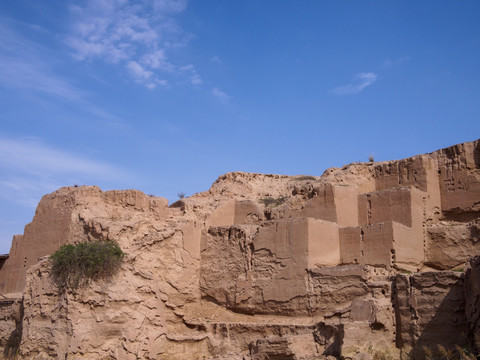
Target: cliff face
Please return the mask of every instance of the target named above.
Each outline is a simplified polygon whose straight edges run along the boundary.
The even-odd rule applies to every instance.
[[[17,351],[25,359],[67,358],[75,359],[316,359],[329,356],[360,359],[408,356],[423,358],[424,347],[434,348],[439,344],[453,350],[458,346],[480,349],[478,318],[478,282],[480,261],[471,258],[480,252],[480,140],[398,161],[356,164],[327,170],[321,177],[266,175],[237,172],[221,176],[208,191],[180,200],[169,207],[166,199],[148,196],[136,190],[102,192],[98,187],[77,187],[63,188],[42,198],[32,223],[26,226],[24,236],[15,236],[9,258],[0,270],[0,293],[10,298],[21,292],[16,303],[1,308],[0,344],[7,354]],[[119,273],[111,280],[94,282],[76,291],[59,292],[49,275],[50,263],[46,257],[63,244],[93,240],[110,239],[117,241],[127,255]]]

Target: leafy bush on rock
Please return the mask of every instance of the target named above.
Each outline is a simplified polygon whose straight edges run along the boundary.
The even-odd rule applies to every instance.
[[[259,199],[259,202],[264,204],[265,206],[270,207],[276,207],[284,203],[287,199],[287,197],[283,196],[279,196],[278,198],[268,197],[263,198]]]
[[[58,286],[62,288],[69,287],[73,289],[86,285],[91,280],[95,280],[112,276],[118,270],[125,255],[118,244],[113,241],[93,241],[74,244],[68,244],[64,245],[49,257],[52,263],[52,275]]]
[[[311,180],[315,180],[317,179],[313,176],[307,175],[302,175],[294,177],[294,180],[300,181]]]

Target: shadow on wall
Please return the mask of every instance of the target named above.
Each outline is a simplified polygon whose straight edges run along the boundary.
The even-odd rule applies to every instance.
[[[20,345],[22,337],[22,332],[23,308],[23,302],[18,302],[14,304],[0,305],[0,311],[8,314],[1,321],[5,323],[10,323],[13,330],[10,334],[4,346],[3,355],[3,359],[16,359],[18,355]]]
[[[324,347],[322,355],[327,356],[333,356],[339,358],[341,354],[341,343],[343,339],[343,326],[344,325],[340,324],[336,326],[327,325],[321,321],[317,326],[317,328],[313,334],[316,343],[317,343]]]
[[[456,347],[459,347],[468,351],[471,349],[468,338],[469,337],[465,312],[465,277],[463,273],[449,272],[428,272],[407,276],[398,274],[396,278],[397,334],[397,347],[402,348],[402,352],[409,353],[410,359],[427,359],[431,358],[438,359],[450,358],[454,355],[459,358]]]
[[[477,144],[477,145],[474,150],[474,162],[477,169],[480,168],[480,140]]]
[[[477,256],[471,260],[469,269],[467,270],[465,280],[465,294],[466,302],[465,306],[466,310],[465,312],[467,321],[469,340],[473,350],[478,354],[480,351],[480,256]]]

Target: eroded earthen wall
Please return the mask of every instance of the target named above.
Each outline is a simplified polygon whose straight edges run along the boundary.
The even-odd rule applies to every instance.
[[[477,262],[473,262],[465,278],[461,272],[469,258],[480,251],[480,147],[477,141],[404,160],[370,164],[358,164],[330,171],[324,178],[232,173],[221,177],[208,192],[183,199],[168,209],[166,199],[150,197],[136,190],[103,192],[95,187],[66,188],[44,197],[31,224],[26,227],[25,234],[14,238],[10,257],[0,271],[0,293],[23,291],[26,271],[30,267],[23,300],[24,306],[21,355],[26,359],[60,354],[73,358],[119,358],[266,359],[271,358],[312,359],[330,355],[346,358],[400,358],[400,353],[421,359],[423,348],[441,344],[449,350],[457,345],[467,346],[467,340],[478,346],[478,316]],[[59,292],[49,278],[47,261],[34,265],[40,256],[52,254],[62,243],[106,239],[118,241],[127,256],[118,277],[104,283],[96,283],[81,292]],[[4,334],[14,335],[19,323],[11,313],[5,312]]]
[[[410,275],[397,274],[395,281],[395,301],[397,321],[397,346],[402,349],[402,352],[414,359],[423,359],[427,356],[429,351],[436,354],[439,344],[454,353],[456,344],[462,348],[468,348],[465,311],[464,278],[463,273],[449,272],[427,272]]]

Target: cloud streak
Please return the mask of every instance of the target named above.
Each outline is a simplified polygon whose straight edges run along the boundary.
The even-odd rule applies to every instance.
[[[159,85],[168,85],[166,77],[177,76],[186,76],[192,84],[197,85],[202,83],[201,78],[193,65],[183,65],[175,64],[168,59],[167,54],[168,50],[184,46],[192,36],[184,31],[174,19],[174,15],[182,12],[186,7],[186,0],[158,0],[151,2],[131,2],[127,0],[117,0],[103,1],[89,0],[84,7],[76,6],[71,7],[72,14],[76,20],[73,24],[71,33],[67,38],[66,42],[72,50],[73,57],[81,61],[91,61],[98,60],[106,63],[122,66],[134,81],[141,84],[150,89],[154,89]]]
[[[8,26],[9,20],[0,17],[0,86],[11,89],[21,90],[21,94],[28,92],[43,96],[56,101],[61,100],[67,102],[75,103],[94,116],[116,121],[120,120],[117,116],[108,113],[91,102],[92,94],[78,87],[66,77],[62,77],[55,71],[55,67],[62,63],[51,52],[34,42],[30,41]]]
[[[70,84],[70,83],[54,73],[51,68],[44,60],[45,56],[42,54],[42,50],[38,45],[27,40],[21,36],[4,24],[0,24],[0,83],[4,86],[15,87],[13,88],[32,90],[36,92],[62,98],[69,101],[80,101],[86,94]]]
[[[89,176],[104,177],[119,176],[119,171],[111,166],[57,149],[50,146],[34,138],[13,139],[5,138],[0,138],[0,166],[9,168],[15,171],[20,171],[34,175],[49,174],[49,175],[64,174],[83,174]]]
[[[0,136],[0,197],[12,202],[31,207],[35,206],[41,196],[62,186],[85,183],[100,182],[106,183],[113,182],[120,178],[124,179],[128,177],[124,171],[112,165],[68,152],[51,146],[35,138],[28,138],[14,139]]]
[[[368,72],[363,72],[355,75],[354,80],[349,84],[345,85],[334,88],[331,92],[337,95],[347,95],[356,94],[362,91],[367,87],[373,84],[376,80],[378,75],[376,73]]]
[[[227,100],[231,98],[232,97],[228,95],[224,92],[218,88],[213,88],[212,90],[212,94],[218,98],[223,100]]]
[[[70,84],[70,83],[50,72],[50,70],[40,62],[34,63],[16,58],[11,58],[0,55],[0,82],[4,85],[22,89],[26,89],[52,96],[59,97],[69,101],[80,101],[86,94]]]
[[[388,60],[390,59],[385,60],[383,64],[382,63],[382,68],[387,69],[400,65],[403,63],[408,61],[412,59],[411,58],[410,56],[407,56],[399,58],[392,60]]]

